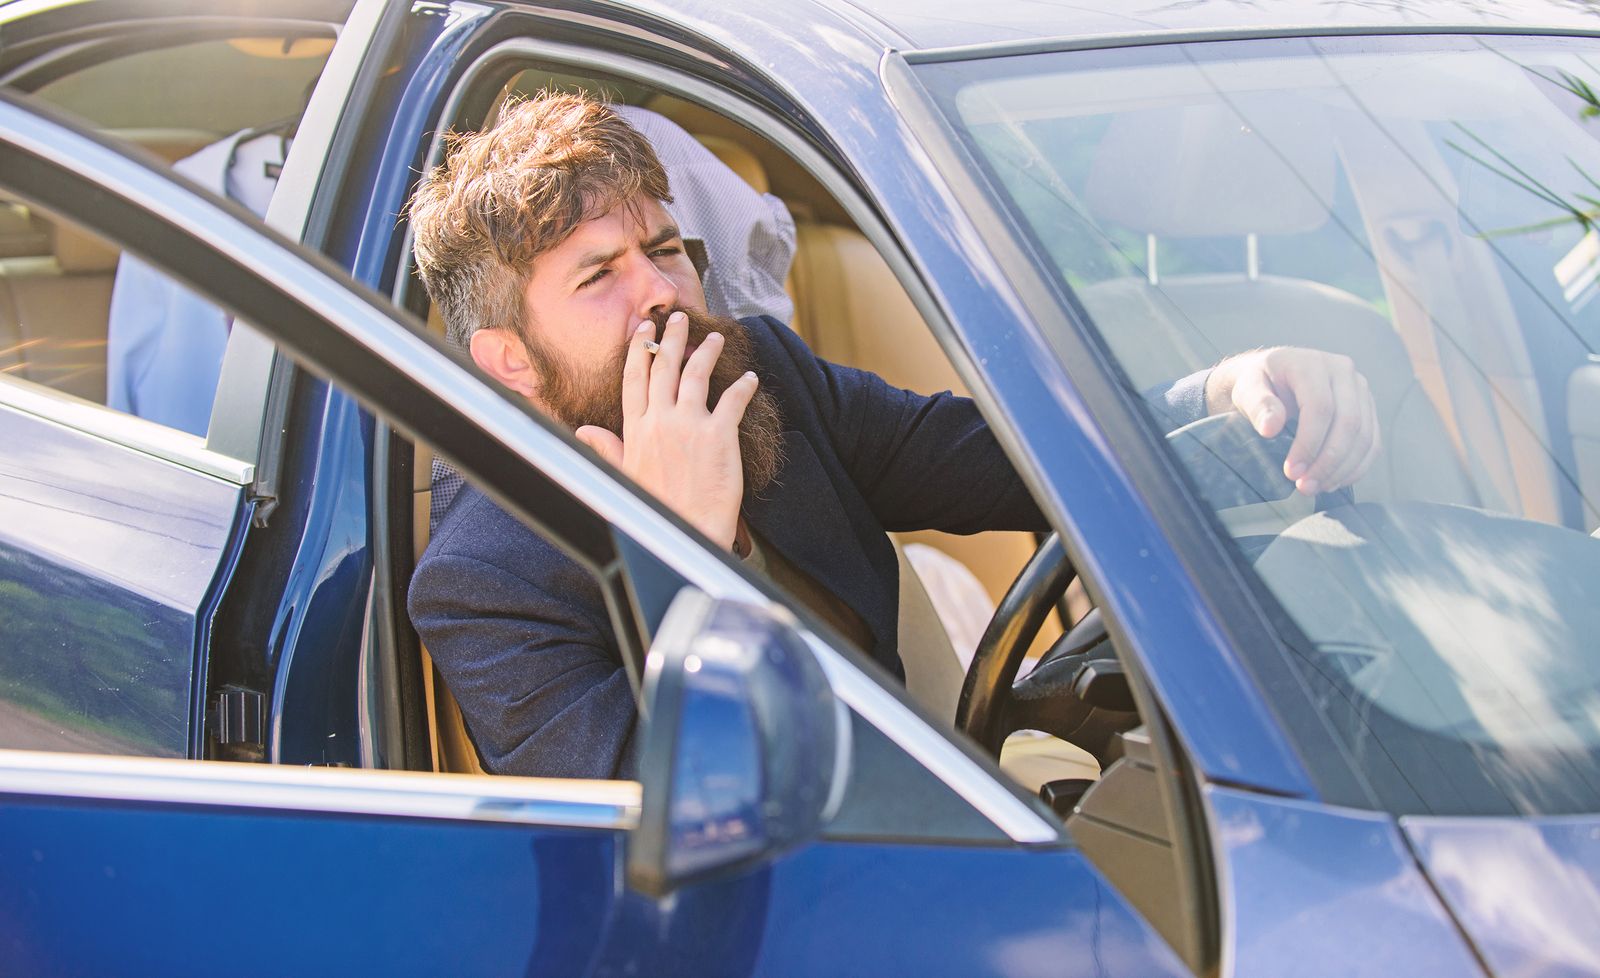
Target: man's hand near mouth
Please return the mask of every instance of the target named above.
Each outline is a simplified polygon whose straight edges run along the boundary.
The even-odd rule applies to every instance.
[[[720,333],[711,333],[692,350],[686,350],[689,320],[681,311],[670,315],[654,355],[645,347],[655,333],[655,323],[642,322],[632,335],[622,373],[623,436],[591,424],[576,429],[576,437],[629,476],[716,543],[730,550],[734,547],[744,487],[739,441],[739,424],[759,385],[756,375],[749,371],[727,388],[714,408],[708,407],[710,376],[725,343]]]

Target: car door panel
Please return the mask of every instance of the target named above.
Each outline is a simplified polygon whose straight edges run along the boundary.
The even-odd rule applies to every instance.
[[[924,976],[1140,976],[1146,978],[1189,975],[1180,960],[1078,851],[1067,847],[1027,850],[924,845],[827,843],[811,846],[774,865],[769,932],[754,973],[804,976],[913,974]]]
[[[609,925],[617,895],[619,833],[608,828],[566,828],[495,821],[536,805],[525,799],[487,797],[477,802],[486,819],[403,816],[120,800],[50,799],[0,795],[0,834],[16,843],[0,852],[0,937],[6,949],[7,973],[44,975],[209,974],[222,970],[245,975],[378,974],[391,975],[579,975],[587,972]],[[342,790],[355,792],[360,806],[382,810],[385,792],[349,785],[348,772]],[[554,820],[562,807],[604,808],[546,801],[538,815]],[[341,789],[325,784],[316,791],[329,796]]]
[[[0,470],[0,658],[0,746],[96,752],[183,756],[193,752],[199,735],[195,698],[208,599],[219,570],[228,562],[244,509],[241,486],[0,403],[0,428],[6,432],[5,456]],[[39,397],[46,410],[58,399]]]

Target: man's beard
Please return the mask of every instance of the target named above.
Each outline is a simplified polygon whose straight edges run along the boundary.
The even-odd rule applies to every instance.
[[[610,360],[591,373],[578,370],[567,357],[527,334],[522,338],[538,378],[540,401],[554,419],[574,429],[586,425],[600,426],[623,438],[622,377],[628,349],[625,343]],[[739,447],[746,494],[760,492],[773,482],[783,463],[782,420],[776,398],[763,387],[758,387],[739,424]],[[748,371],[756,370],[752,345],[744,325],[733,319],[682,309],[688,318],[687,350],[701,345],[712,331],[722,333],[724,345],[711,373],[708,388],[708,409],[714,409],[726,389]],[[662,339],[667,312],[653,317],[656,324],[655,341]]]

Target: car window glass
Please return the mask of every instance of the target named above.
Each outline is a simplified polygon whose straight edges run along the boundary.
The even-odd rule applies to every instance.
[[[205,435],[232,321],[227,315],[139,259],[95,239],[69,223],[50,221],[17,202],[0,201],[0,282],[9,301],[0,305],[0,353],[6,373],[195,435]],[[306,100],[332,45],[327,38],[242,37],[212,40],[142,51],[89,65],[46,82],[34,90],[35,97],[74,114],[111,139],[125,141],[171,165],[188,178],[260,215],[265,213]]]
[[[32,91],[37,98],[80,116],[95,127],[105,129],[163,129],[205,132],[215,137],[299,112],[332,47],[332,38],[259,36],[220,39],[148,50],[101,62],[55,79]]]
[[[1300,39],[1045,55],[921,69],[1052,277],[1070,287],[1135,388],[1249,348],[1294,345],[1350,357],[1369,385],[1382,435],[1381,454],[1348,494],[1298,495],[1281,473],[1287,441],[1269,458],[1254,438],[1236,442],[1169,439],[1200,493],[1290,619],[1284,642],[1379,798],[1395,811],[1441,813],[1595,811],[1600,676],[1588,651],[1600,512],[1594,413],[1600,308],[1596,303],[1596,155],[1593,54],[1587,41],[1486,38],[1364,41]]]

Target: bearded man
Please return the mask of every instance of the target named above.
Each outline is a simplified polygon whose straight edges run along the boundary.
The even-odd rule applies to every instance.
[[[649,143],[607,106],[585,97],[550,94],[513,107],[490,130],[452,138],[445,163],[425,177],[410,208],[418,270],[454,341],[496,380],[556,420],[718,545],[751,562],[898,676],[898,567],[886,531],[1047,530],[1048,526],[971,401],[946,392],[929,397],[892,387],[873,374],[819,360],[791,330],[773,318],[719,319],[707,315],[701,283],[664,204],[672,199],[666,176]],[[588,572],[470,487],[451,502],[416,569],[409,595],[410,616],[457,700],[487,769],[500,773],[565,777],[632,777],[635,706],[599,587]],[[1287,472],[1307,494],[1353,482],[1367,469],[1379,447],[1371,399],[1348,359],[1282,347],[1235,356],[1151,396],[1158,413],[1176,426],[1210,413],[1241,410],[1266,437],[1278,433],[1297,407],[1301,423]]]

